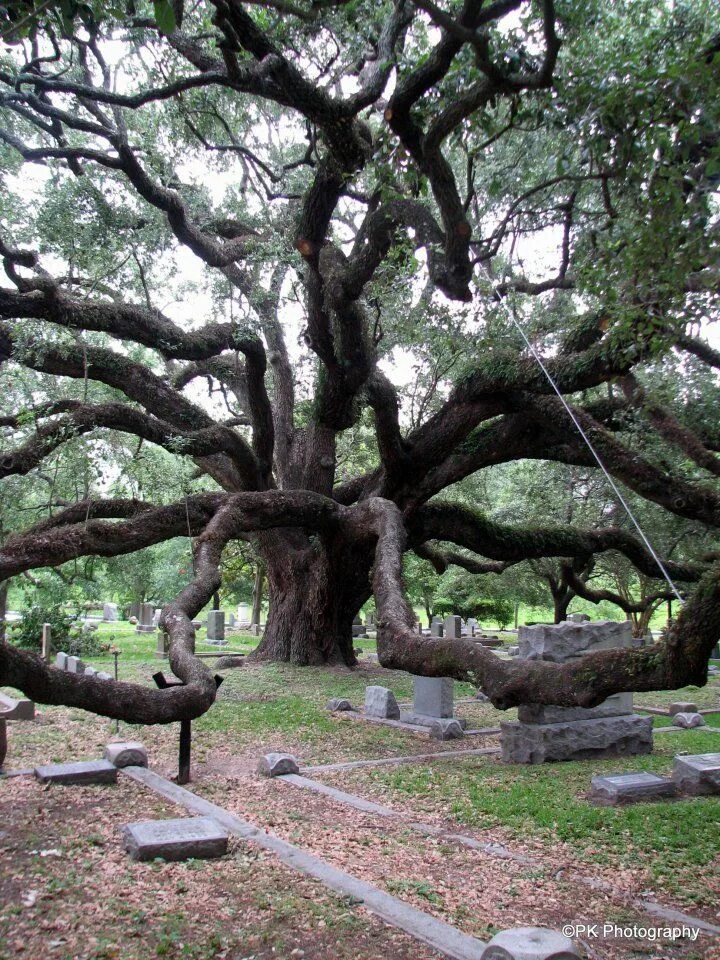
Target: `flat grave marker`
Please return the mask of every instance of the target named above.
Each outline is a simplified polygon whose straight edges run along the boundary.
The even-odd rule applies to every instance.
[[[624,803],[632,803],[676,796],[677,790],[676,785],[671,779],[646,772],[632,773],[592,777],[590,799],[597,804],[606,805],[614,805]]]
[[[154,821],[143,821],[126,825],[123,829],[123,847],[134,860],[145,861],[161,858],[168,861],[180,861],[190,859],[208,859],[220,857],[226,854],[228,845],[228,833],[211,817],[193,817]]]
[[[101,784],[116,783],[118,774],[117,769],[114,765],[106,760],[97,760],[60,764],[54,764],[35,767],[34,772],[36,778],[42,782],[58,784]]]

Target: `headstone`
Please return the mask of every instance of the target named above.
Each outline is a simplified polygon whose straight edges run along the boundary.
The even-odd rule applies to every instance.
[[[442,741],[462,738],[464,735],[464,729],[458,719],[452,718],[448,719],[434,719],[430,725],[430,735],[434,738]]]
[[[153,625],[156,629],[159,626],[162,613],[162,608],[155,608],[153,616]]]
[[[674,760],[672,777],[679,790],[694,795],[710,795],[720,793],[720,753],[699,755],[677,755]]]
[[[390,690],[381,686],[367,686],[365,694],[365,714],[368,716],[389,719],[400,720],[400,710],[394,695]]]
[[[168,633],[164,630],[160,630],[157,637],[156,654],[156,658],[167,659],[169,655],[169,648],[170,642]]]
[[[118,620],[118,609],[117,604],[108,602],[103,604],[103,620],[107,622],[114,622]]]
[[[444,632],[443,623],[439,621],[434,618],[430,626],[430,636],[432,637],[439,638],[443,637]]]
[[[676,785],[671,779],[646,772],[633,773],[592,777],[589,799],[599,805],[614,805],[626,803],[633,803],[676,796],[677,789]]]
[[[690,702],[675,702],[670,705],[669,712],[670,716],[680,713],[697,713],[697,704]]]
[[[508,655],[511,657],[515,657],[519,655],[519,645],[513,645],[508,648]]]
[[[527,927],[501,931],[491,939],[482,955],[482,960],[577,960],[581,955],[571,939],[559,932],[544,928]]]
[[[104,784],[117,782],[117,768],[107,760],[91,761],[40,766],[34,768],[34,774],[37,779],[43,782],[57,784]]]
[[[84,671],[84,676],[89,677],[93,677],[97,675],[97,670],[91,666],[87,666]]]
[[[261,758],[258,765],[258,772],[262,775],[268,777],[273,777],[299,773],[299,765],[295,757],[289,754],[279,753],[270,753]]]
[[[154,608],[152,604],[148,603],[141,603],[140,610],[139,621],[136,628],[136,633],[151,633],[155,632],[154,617]]]
[[[70,673],[83,674],[85,669],[85,665],[81,659],[75,656],[68,656],[66,664],[66,671]]]
[[[167,861],[180,861],[190,859],[207,859],[221,857],[227,852],[228,842],[228,834],[216,821],[209,817],[193,817],[161,821],[147,821],[130,824],[123,828],[123,844],[133,860],[146,861],[161,858]]]
[[[127,610],[127,619],[130,620],[133,618],[138,622],[140,621],[141,605],[141,601],[135,601],[130,603]]]
[[[119,743],[111,743],[106,746],[104,758],[118,768],[130,766],[148,767],[148,756],[145,748],[140,742],[121,742]]]
[[[353,709],[350,700],[343,698],[332,698],[327,705],[327,710],[333,712],[338,712],[349,711]]]
[[[465,720],[454,717],[454,683],[452,678],[444,678],[413,676],[414,697],[412,713],[402,713],[400,719],[404,722],[416,724],[433,728],[437,721],[442,721],[441,725],[443,729],[447,726],[447,722],[451,720],[460,726],[461,732],[458,736],[462,736],[462,731],[467,724]],[[451,735],[441,739],[449,739],[453,737],[454,727],[450,727]]]
[[[248,627],[250,624],[250,607],[246,604],[242,603],[237,606],[237,619],[239,627]]]
[[[25,698],[16,699],[0,693],[0,719],[4,720],[35,720],[35,702]]]
[[[225,615],[223,610],[212,610],[208,612],[207,623],[207,638],[208,642],[213,642],[218,643],[225,640]]]
[[[352,636],[357,637],[365,635],[365,628],[359,615],[356,615],[353,620],[352,629]]]
[[[96,674],[96,678],[100,680],[112,680],[113,678],[111,675],[106,672],[101,671]]]
[[[706,722],[702,715],[696,712],[680,712],[673,715],[673,725],[685,729],[690,729],[705,726]]]
[[[462,626],[461,617],[452,615],[445,618],[444,625],[444,636],[450,639],[460,639],[462,634]]]
[[[236,624],[236,618],[234,613],[231,610],[228,615],[228,628],[234,628]]]
[[[67,662],[69,658],[67,654],[63,652],[57,652],[55,660],[55,667],[63,671],[67,670]]]
[[[562,707],[539,705],[521,705],[518,711],[518,722],[501,723],[501,741],[503,761],[519,763],[541,763],[553,760],[570,760],[601,756],[646,754],[652,752],[652,718],[633,714],[632,694],[624,693],[612,696],[594,708]],[[558,663],[576,660],[588,653],[601,650],[630,647],[632,642],[630,622],[599,621],[593,622],[566,621],[556,625],[536,625],[521,627],[518,635],[519,657]]]
[[[41,647],[41,656],[45,663],[49,663],[52,655],[52,629],[50,623],[44,623],[42,628]]]

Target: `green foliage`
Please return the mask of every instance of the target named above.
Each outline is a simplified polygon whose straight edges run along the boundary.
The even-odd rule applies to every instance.
[[[22,620],[9,624],[9,638],[18,647],[39,652],[42,644],[42,630],[45,623],[50,624],[52,644],[55,648],[66,650],[71,637],[76,636],[79,625],[77,615],[69,614],[61,605],[43,606],[35,604],[23,611]]]

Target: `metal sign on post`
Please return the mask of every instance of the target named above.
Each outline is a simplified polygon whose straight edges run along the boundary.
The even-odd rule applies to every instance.
[[[191,719],[180,721],[179,751],[177,785],[184,785],[190,782],[191,746]],[[187,685],[181,680],[169,681],[161,671],[153,675],[153,679],[159,689],[166,689],[172,687]],[[225,679],[219,675],[214,676],[217,689]]]

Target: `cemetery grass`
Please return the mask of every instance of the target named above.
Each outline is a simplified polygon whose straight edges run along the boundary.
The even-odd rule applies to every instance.
[[[489,736],[444,743],[390,728],[329,714],[324,706],[331,697],[343,696],[360,706],[367,683],[388,685],[402,702],[413,694],[409,675],[381,670],[374,661],[363,659],[356,671],[251,663],[227,672],[215,706],[193,725],[193,789],[215,802],[385,888],[393,894],[484,938],[503,925],[556,922],[577,898],[572,879],[561,876],[568,866],[620,886],[635,896],[646,892],[665,904],[720,922],[716,905],[720,896],[716,839],[720,825],[720,801],[713,798],[622,808],[594,808],[583,799],[592,774],[639,770],[669,773],[674,752],[720,752],[720,734],[689,730],[658,735],[655,756],[539,767],[504,767],[496,757],[451,758],[442,763],[317,773],[323,782],[392,807],[402,815],[435,823],[537,857],[540,867],[498,861],[438,839],[423,839],[403,822],[391,825],[283,783],[263,781],[254,774],[259,754],[274,750],[292,752],[303,765],[498,746],[498,737]],[[115,734],[115,722],[77,710],[40,706],[38,721],[10,723],[8,768],[31,767],[38,763],[97,758]],[[98,631],[104,640],[110,633],[121,650],[119,677],[152,684],[151,674],[168,666],[154,656],[156,636],[138,635],[126,624],[105,624]],[[148,748],[153,769],[172,777],[177,765],[177,727],[136,727],[120,723],[120,739],[140,738]],[[204,960],[207,940],[180,953],[184,932],[173,906],[166,906],[164,956]],[[692,700],[701,708],[718,706],[717,682],[705,687],[639,697],[640,702],[660,706],[664,700]],[[472,727],[490,727],[515,716],[477,702],[457,704]],[[282,910],[282,896],[253,878],[253,890],[266,891],[268,910],[257,915],[258,928],[272,939],[275,910]],[[216,649],[198,640],[198,651],[251,650],[257,639],[231,633],[228,648]],[[18,872],[25,886],[54,865],[36,859]],[[624,919],[623,906],[605,898],[594,919]],[[103,814],[117,827],[124,815],[113,794]],[[11,810],[3,829],[14,837],[21,812]],[[279,886],[295,894],[302,878],[288,874]],[[371,960],[401,952],[384,948],[356,955]],[[86,658],[93,666],[112,672],[112,657]],[[29,805],[40,811],[52,793],[41,792]],[[0,781],[0,803],[11,789],[21,781]],[[457,684],[456,698],[472,696],[471,688]],[[351,927],[356,909],[339,910]],[[236,955],[266,957],[259,947]],[[88,958],[103,960],[118,954],[87,953]],[[320,923],[318,916],[301,914],[304,922]],[[28,839],[26,849],[39,849],[40,840]],[[339,923],[331,897],[330,922]],[[357,645],[372,651],[372,641],[362,640]],[[588,909],[588,893],[583,888],[582,907]],[[669,955],[691,960],[688,951]],[[181,816],[179,808],[171,806],[169,816]],[[47,874],[50,887],[61,880]],[[70,829],[76,839],[86,831]]]

